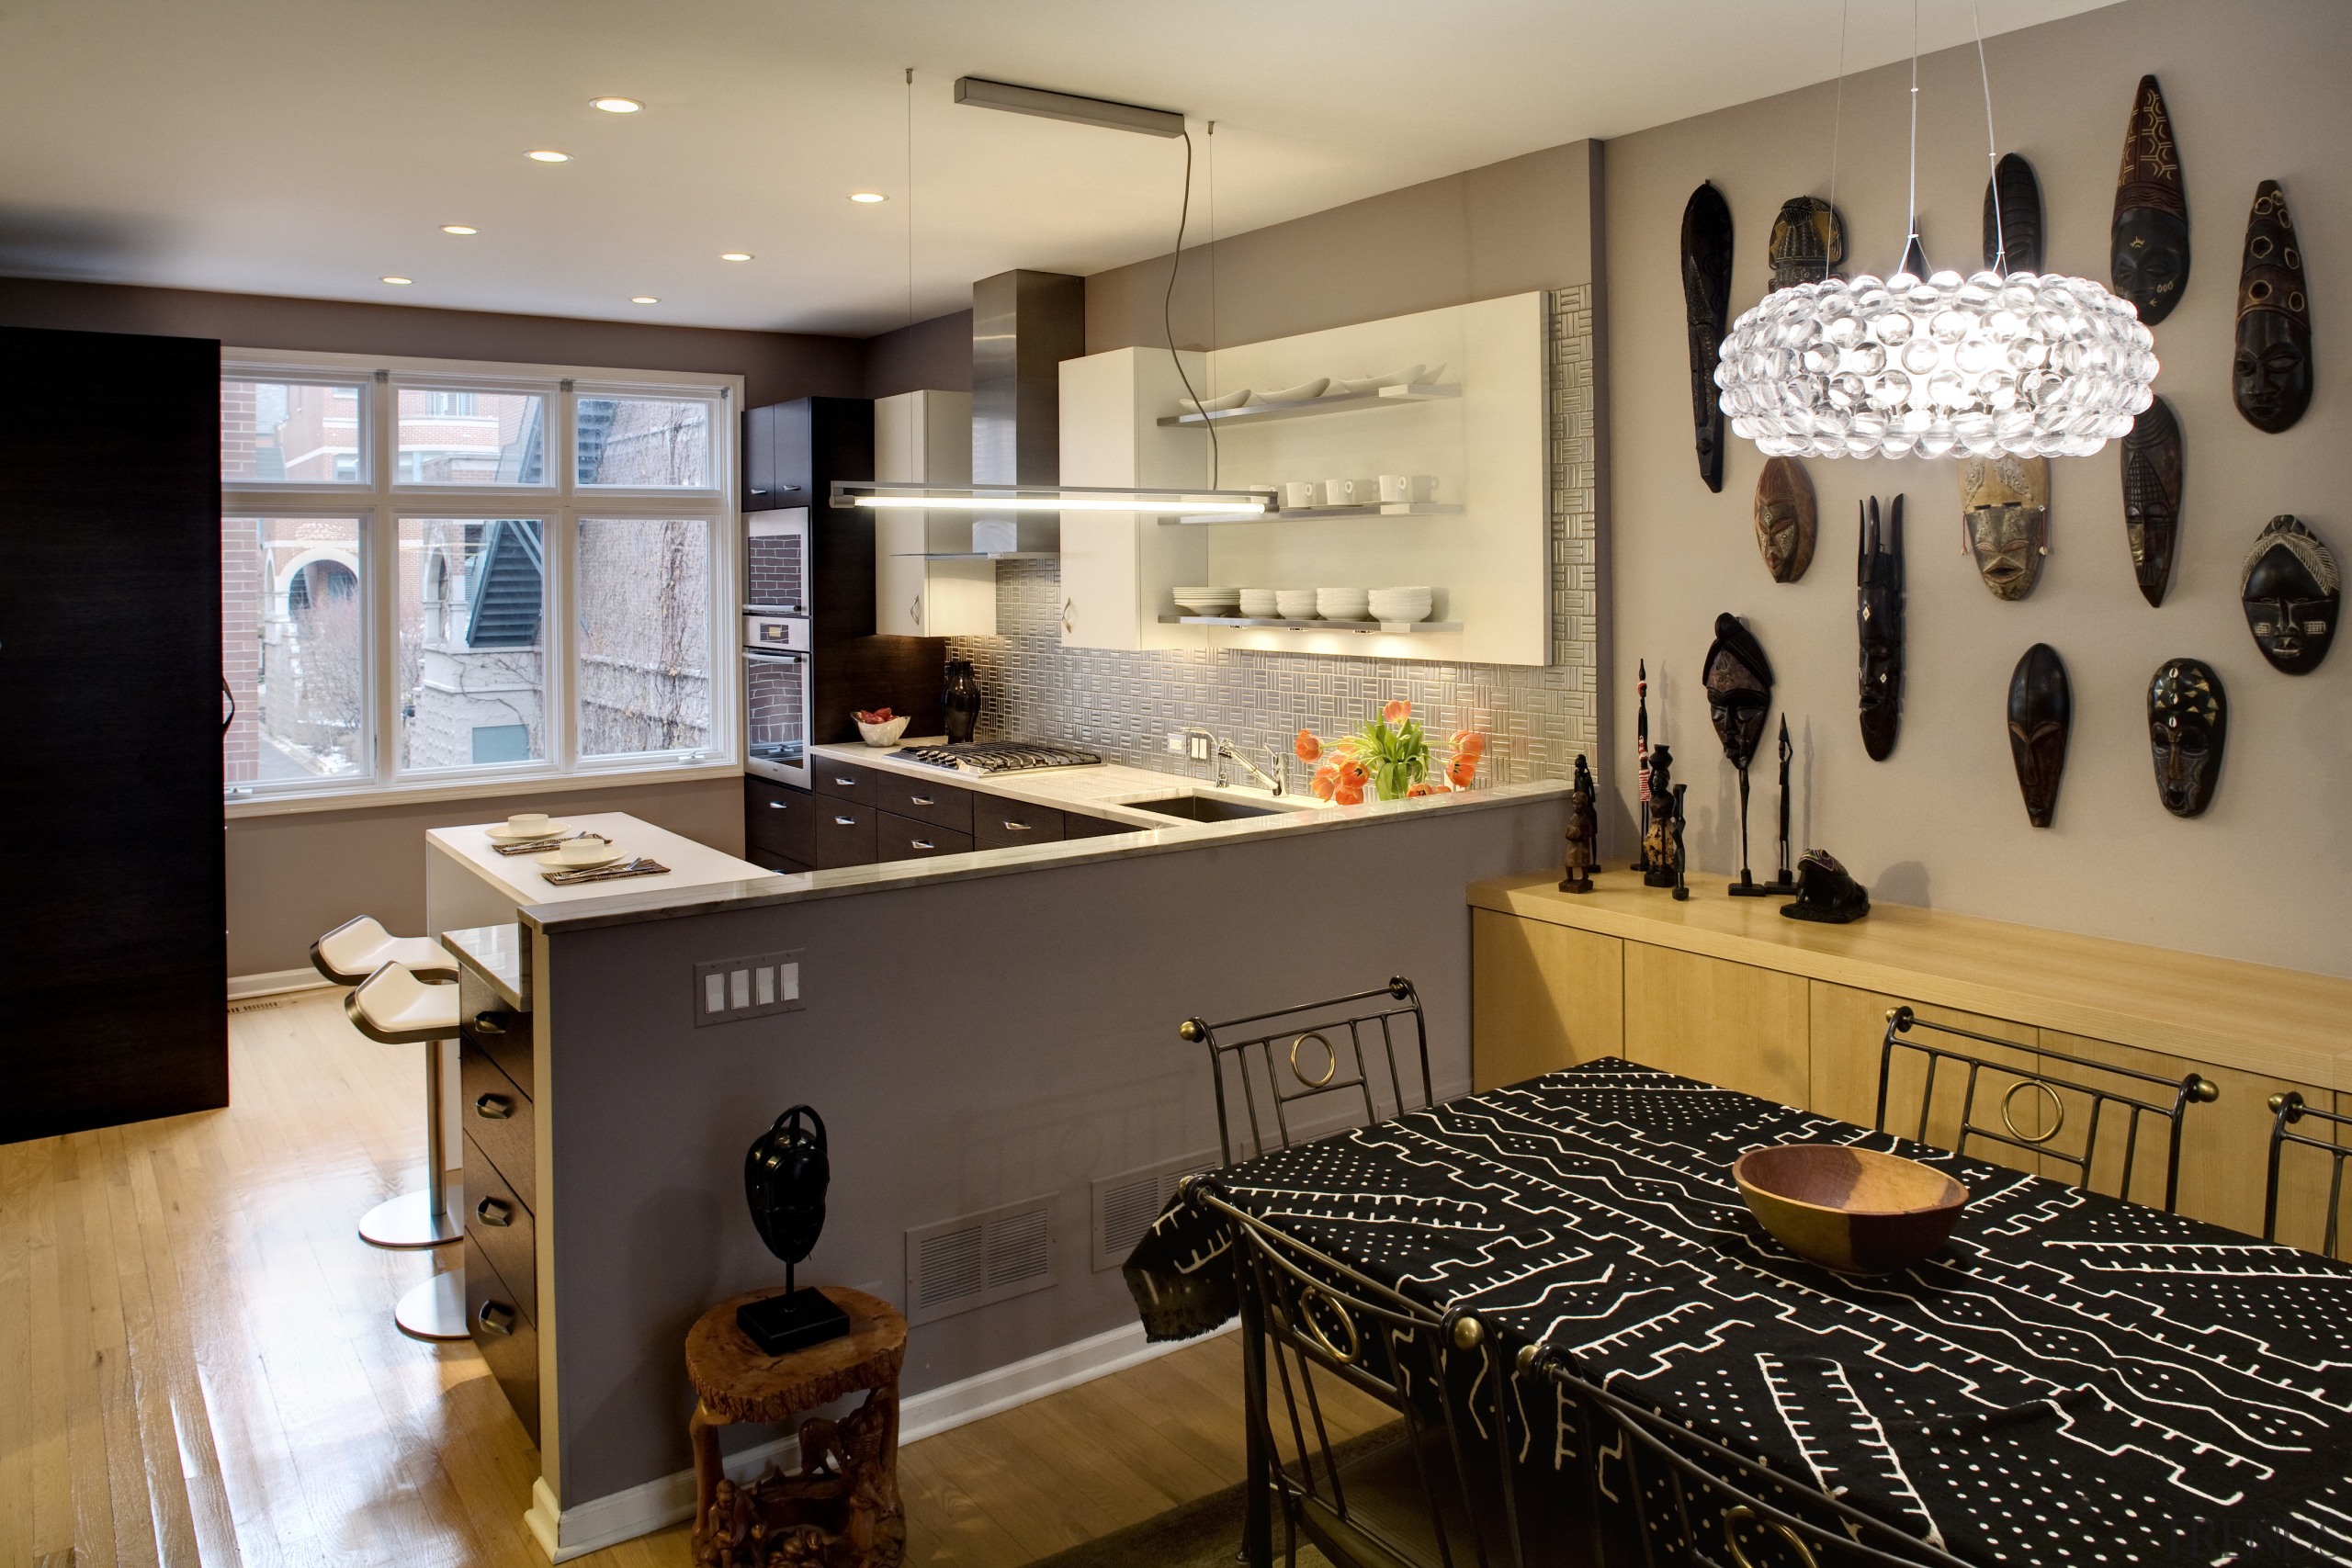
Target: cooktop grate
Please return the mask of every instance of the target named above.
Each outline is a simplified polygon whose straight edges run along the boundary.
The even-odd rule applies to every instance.
[[[933,766],[982,774],[1100,765],[1104,761],[1100,755],[1068,745],[1014,740],[997,740],[902,748],[894,755]]]

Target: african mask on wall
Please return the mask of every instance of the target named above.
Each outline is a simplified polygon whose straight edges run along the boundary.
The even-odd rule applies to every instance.
[[[2115,290],[2136,306],[2142,323],[2152,326],[2165,319],[2178,302],[2190,271],[2189,229],[2180,164],[2166,108],[2155,76],[2146,75],[2138,85],[2124,146],[2110,230],[2110,271]]]
[[[2146,701],[2152,749],[2160,798],[2166,810],[2178,817],[2200,816],[2210,805],[2218,784],[2227,730],[2227,699],[2220,679],[2209,666],[2191,658],[2167,660],[2154,676]]]
[[[1902,520],[1903,496],[1894,497],[1886,526],[1882,533],[1877,498],[1864,502],[1858,555],[1858,621],[1860,649],[1860,725],[1869,756],[1883,761],[1894,749],[1899,728],[1903,671],[1905,590]]]
[[[2341,604],[2341,579],[2334,556],[2327,547],[2297,518],[2282,513],[2265,526],[2246,557],[2242,573],[2241,601],[2249,626],[2259,649],[2275,668],[2290,674],[2307,674],[2323,661],[2330,646]]]
[[[2054,649],[2041,642],[2029,649],[2014,670],[2007,695],[2007,725],[2013,761],[2031,824],[2039,829],[2051,827],[2071,728],[2071,694],[2065,670]]]
[[[1841,217],[1828,202],[1814,197],[1799,197],[1783,203],[1770,231],[1769,254],[1773,290],[1844,276],[1839,269],[1845,258],[1845,237]]]
[[[2129,552],[2139,588],[2151,606],[2160,606],[2167,587],[2176,554],[2183,489],[2184,442],[2181,428],[2168,402],[2156,396],[2121,442],[2124,509]]]
[[[1758,641],[1736,615],[1724,612],[1714,619],[1714,639],[1704,657],[1702,674],[1712,721],[1728,760],[1743,771],[1755,755],[1765,733],[1773,681],[1771,667]]]
[[[1713,377],[1728,322],[1733,254],[1733,225],[1728,205],[1712,185],[1703,183],[1690,197],[1683,215],[1680,242],[1696,450],[1700,472],[1711,491],[1721,491],[1725,425]]]
[[[2265,180],[2258,186],[2248,223],[2239,288],[2233,380],[2233,400],[2240,412],[2257,428],[2275,434],[2294,425],[2309,407],[2313,387],[2312,336],[2300,245],[2282,191],[2276,181]]]
[[[1965,538],[1987,588],[1998,598],[2015,601],[2028,596],[2037,583],[2048,548],[2049,470],[2047,458],[2004,456],[1971,458],[1959,470]]]
[[[2018,153],[2003,155],[1988,181],[1984,211],[1983,256],[1986,268],[2001,273],[2040,273],[2042,268],[2042,209],[2038,181],[2031,164]]]
[[[1814,491],[1804,467],[1792,457],[1771,457],[1764,463],[1758,483],[1754,511],[1757,542],[1769,572],[1776,582],[1792,582],[1801,579],[1810,565],[1816,541],[1817,510]]]

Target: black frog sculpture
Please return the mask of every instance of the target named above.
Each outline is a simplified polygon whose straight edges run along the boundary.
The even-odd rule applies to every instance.
[[[2110,230],[2110,274],[2116,291],[2136,307],[2142,322],[2152,327],[2165,320],[2177,304],[2190,274],[2189,224],[2179,153],[2160,87],[2154,75],[2145,75],[2136,90],[2120,170]]]
[[[2318,668],[2330,648],[2342,603],[2340,571],[2329,547],[2295,516],[2281,513],[2264,527],[2245,558],[2241,580],[2242,607],[2257,647],[2274,669],[2300,676]]]
[[[787,1265],[786,1291],[739,1307],[738,1325],[765,1354],[775,1355],[837,1337],[848,1331],[847,1315],[819,1290],[796,1288],[795,1270],[814,1248],[825,1224],[830,1167],[825,1125],[814,1108],[802,1103],[786,1110],[747,1150],[744,1170],[745,1191],[754,1225],[768,1249]]]
[[[1696,453],[1701,474],[1710,491],[1721,491],[1726,424],[1714,378],[1722,342],[1728,326],[1733,263],[1733,220],[1727,203],[1712,184],[1702,183],[1687,201],[1681,227],[1680,257],[1685,302]]]
[[[2037,642],[2022,656],[2014,670],[2007,694],[2007,721],[2014,764],[2032,827],[2051,828],[2071,732],[2071,690],[2064,666],[2053,648]]]
[[[2041,272],[2043,220],[2039,182],[2030,163],[2014,152],[2000,158],[1988,183],[1984,207],[1983,256],[1985,267],[1999,274]]]
[[[1781,908],[1780,913],[1787,918],[1821,923],[1850,923],[1868,915],[1871,908],[1866,887],[1857,882],[1835,858],[1824,850],[1808,850],[1799,863],[1796,900]]]
[[[2257,187],[2248,222],[2240,281],[2233,377],[2233,401],[2243,416],[2258,429],[2274,434],[2291,428],[2308,409],[2313,390],[2312,331],[2300,244],[2282,190],[2275,180],[2263,180]]]
[[[2227,696],[2218,675],[2201,660],[2183,658],[2165,660],[2153,678],[2146,701],[2152,751],[2160,799],[2166,810],[2178,818],[2195,818],[2207,810],[2217,789],[2227,733]]]

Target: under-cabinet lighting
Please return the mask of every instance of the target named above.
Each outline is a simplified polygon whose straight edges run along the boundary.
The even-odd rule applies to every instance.
[[[591,107],[607,113],[619,114],[631,114],[640,111],[644,106],[640,101],[622,96],[601,96],[591,100]]]
[[[383,275],[379,281],[388,285],[400,286],[407,286],[413,284],[413,279],[407,276],[396,275]]]
[[[570,161],[570,155],[558,151],[543,149],[526,152],[526,156],[531,160],[546,164],[559,164]]]
[[[736,252],[721,253],[719,259],[729,262],[748,262],[755,258],[751,253]]]
[[[659,297],[642,295],[631,297],[630,302],[639,305],[651,305],[660,303]]]
[[[1244,491],[1190,491],[1081,487],[1009,486],[935,487],[836,480],[832,493],[832,505],[887,510],[909,509],[1002,512],[1122,512],[1216,513],[1237,516],[1263,515],[1273,508],[1272,493]]]
[[[876,204],[884,202],[888,199],[886,196],[880,193],[867,191],[850,194],[848,199],[854,202],[863,204]]]
[[[442,226],[441,231],[445,233],[457,236],[470,236],[479,233],[477,227],[462,224],[447,224]]]

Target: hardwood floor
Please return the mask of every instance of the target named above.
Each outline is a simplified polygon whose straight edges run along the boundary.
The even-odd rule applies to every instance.
[[[105,1568],[108,1564],[543,1568],[545,1559],[521,1522],[538,1458],[471,1345],[428,1347],[396,1331],[390,1304],[435,1266],[429,1255],[378,1251],[357,1241],[353,1222],[368,1206],[422,1175],[423,1054],[368,1043],[344,1021],[339,992],[317,991],[232,1009],[232,1104],[225,1110],[0,1147],[0,1564],[17,1568]],[[1013,1568],[1240,1480],[1239,1343],[1228,1335],[908,1447],[900,1455],[912,1563]],[[684,1568],[689,1560],[684,1526],[575,1560],[586,1568]],[[1383,1420],[1379,1407],[1353,1398],[1332,1413],[1337,1436]]]

